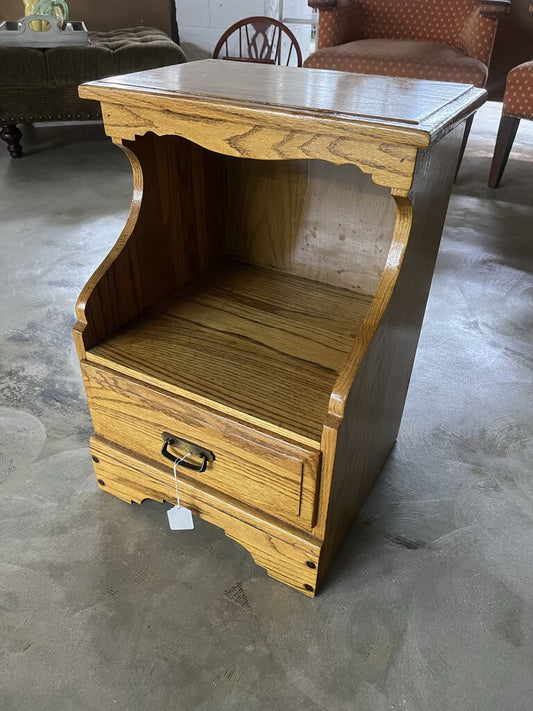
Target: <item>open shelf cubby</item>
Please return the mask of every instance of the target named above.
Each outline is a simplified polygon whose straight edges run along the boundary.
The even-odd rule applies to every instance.
[[[332,392],[369,309],[384,268],[394,230],[396,209],[389,192],[352,165],[336,166],[320,160],[264,161],[224,157],[178,137],[148,135],[129,148],[145,160],[150,147],[157,155],[158,173],[144,173],[151,193],[155,191],[162,210],[146,215],[147,190],[134,233],[128,238],[143,271],[139,280],[156,280],[156,289],[148,300],[144,285],[140,312],[88,348],[86,359],[307,444],[319,447]],[[158,269],[160,277],[146,275],[147,268]]]
[[[290,436],[310,440],[319,445],[333,387],[371,302],[371,296],[235,261],[223,261],[170,297],[156,304],[145,314],[90,350],[87,359],[161,388],[266,427],[274,427]]]

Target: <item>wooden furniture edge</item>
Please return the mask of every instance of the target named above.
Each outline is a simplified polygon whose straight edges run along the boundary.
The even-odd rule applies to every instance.
[[[319,123],[328,127],[330,133],[342,135],[343,131],[352,134],[356,131],[360,139],[374,141],[386,141],[418,147],[426,147],[429,143],[429,132],[422,127],[411,127],[399,121],[395,122],[391,120],[384,124],[383,120],[359,117],[339,112],[335,113],[313,109],[293,108],[289,106],[256,105],[236,104],[207,96],[172,93],[159,89],[153,89],[141,93],[133,86],[126,88],[118,82],[96,80],[79,85],[78,92],[80,97],[97,101],[106,106],[116,105],[122,107],[132,105],[144,107],[164,108],[178,115],[183,115],[212,117],[216,120],[234,121],[238,119],[254,119],[259,115],[265,124],[288,125],[297,130],[309,130],[308,122]],[[125,125],[126,134],[120,137],[131,139],[135,136],[134,127]]]
[[[237,104],[233,101],[201,94],[197,95],[132,85],[126,86],[110,78],[81,84],[78,89],[80,97],[98,101],[104,105],[156,107],[191,116],[203,115],[221,120],[231,121],[240,118],[254,118],[259,114],[266,122],[277,125],[281,122],[296,130],[305,130],[309,121],[316,122],[328,127],[330,133],[348,132],[351,136],[355,133],[364,141],[382,141],[424,148],[473,113],[485,100],[486,90],[466,84],[457,84],[462,88],[462,92],[430,113],[417,124],[410,125],[403,121],[379,116],[374,117],[350,113],[284,105],[276,106],[269,104]],[[125,124],[123,138],[132,139],[132,125]],[[323,71],[334,74],[345,74],[334,70],[311,70],[306,71]]]
[[[440,116],[453,111],[454,119],[445,123],[438,123],[431,132],[431,144],[440,140],[446,135],[457,128],[460,124],[472,118],[477,110],[484,104],[488,95],[487,90],[470,86],[468,92],[443,107],[434,114],[434,120],[438,122]]]
[[[243,506],[236,506],[220,495],[213,495],[186,481],[180,481],[180,498],[183,505],[192,510],[194,514],[224,530],[225,534],[237,542],[249,552],[255,562],[274,578],[283,582],[312,597],[316,591],[321,542],[303,534],[292,530],[287,525],[281,526],[248,510]],[[90,450],[95,468],[98,487],[128,503],[141,503],[146,499],[172,503],[176,500],[174,479],[168,472],[145,459],[138,458],[94,435],[90,439]]]
[[[429,146],[429,134],[417,131],[422,147],[411,143],[377,136],[372,124],[361,126],[357,132],[351,124],[324,119],[318,122],[312,117],[290,121],[288,115],[264,111],[258,121],[258,114],[239,114],[231,121],[227,119],[226,112],[216,112],[211,118],[213,123],[202,136],[198,135],[198,110],[188,112],[176,111],[171,106],[163,113],[154,106],[136,105],[135,110],[124,103],[102,102],[102,113],[107,134],[117,146],[150,132],[159,136],[178,135],[214,153],[228,156],[266,160],[321,159],[337,165],[353,164],[369,175],[375,184],[399,190],[409,190],[418,148]],[[225,129],[216,132],[215,126]]]
[[[480,15],[494,19],[498,19],[501,17],[509,15],[511,8],[511,0],[479,0],[480,4]]]
[[[485,16],[497,18],[510,13],[511,0],[479,0],[480,13]],[[337,0],[307,0],[307,3],[310,8],[318,10],[325,9],[331,9],[337,7]],[[356,0],[354,0],[355,5]]]
[[[398,275],[393,275],[394,289],[384,309],[374,335],[349,384],[342,417],[330,417],[324,426],[322,438],[322,464],[316,534],[324,539],[319,578],[324,574],[338,546],[351,525],[383,466],[395,442],[403,411],[433,272],[432,266],[437,255],[448,202],[439,196],[450,196],[453,180],[453,167],[456,163],[462,135],[458,130],[435,145],[431,151],[422,153],[411,200],[413,210],[410,224],[402,227],[403,233],[396,235],[399,242],[406,241],[401,254],[402,268]],[[382,363],[381,356],[384,350],[389,354],[389,362]],[[445,166],[441,174],[435,170],[436,164]],[[409,204],[400,199],[399,206],[406,204],[410,212]],[[372,410],[366,405],[372,401]]]
[[[308,0],[308,6],[313,9],[329,9],[333,8],[337,6],[337,0]]]
[[[78,356],[80,361],[86,359],[86,341],[88,328],[95,328],[94,324],[89,324],[87,319],[86,310],[87,305],[96,288],[117,258],[121,255],[129,240],[136,226],[141,206],[143,191],[143,172],[138,157],[126,147],[121,145],[131,164],[133,175],[133,187],[129,213],[126,223],[114,245],[85,284],[76,302],[75,310],[77,321],[73,328],[73,335]]]
[[[338,427],[344,415],[345,405],[355,376],[371,344],[388,305],[398,278],[409,239],[413,216],[411,199],[405,194],[391,191],[396,204],[396,220],[390,248],[388,253],[385,267],[376,292],[369,310],[357,335],[344,366],[335,383],[329,403],[327,426]]]
[[[367,118],[341,113],[333,114],[314,109],[304,110],[284,106],[240,105],[214,97],[174,93],[158,89],[144,89],[133,86],[126,88],[118,82],[107,80],[82,84],[79,88],[80,96],[100,101],[106,133],[118,144],[150,131],[158,135],[174,134],[182,136],[214,152],[225,155],[263,159],[285,159],[320,158],[336,164],[352,163],[371,176],[374,183],[397,190],[409,190],[418,148],[426,148],[468,118],[485,100],[486,91],[465,85],[463,92],[426,117],[419,125],[411,127],[398,121]],[[198,116],[208,124],[208,130],[198,133]]]

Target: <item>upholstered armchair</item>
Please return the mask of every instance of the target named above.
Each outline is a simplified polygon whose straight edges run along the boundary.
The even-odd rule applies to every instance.
[[[308,0],[309,6],[319,10],[318,37],[318,49],[304,61],[305,67],[471,84],[482,89],[486,84],[490,59],[499,18],[509,12],[511,0]],[[473,115],[466,122],[457,168],[458,173],[473,120]]]
[[[318,29],[318,50],[303,63],[307,67],[375,74],[467,83],[483,88],[487,80],[488,68],[499,17],[509,12],[510,0],[308,0],[308,5],[320,11]]]

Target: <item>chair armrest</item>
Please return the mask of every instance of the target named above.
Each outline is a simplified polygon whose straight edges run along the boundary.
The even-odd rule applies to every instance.
[[[480,14],[485,17],[496,19],[509,14],[511,5],[510,0],[480,0],[481,7],[480,10]]]
[[[319,10],[317,49],[336,46],[358,39],[358,20],[361,9],[358,0],[308,0],[309,7]]]
[[[469,56],[477,59],[488,67],[490,60],[499,18],[508,14],[511,5],[510,0],[479,0],[479,4],[467,19],[463,28],[457,40],[457,46]]]
[[[314,9],[329,9],[335,7],[337,4],[337,0],[308,0],[308,6]]]

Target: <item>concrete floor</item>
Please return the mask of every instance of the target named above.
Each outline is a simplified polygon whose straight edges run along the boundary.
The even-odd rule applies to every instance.
[[[531,363],[532,309],[533,123],[523,122],[501,189],[493,191],[485,187],[501,106],[489,103],[479,112],[452,200],[398,443],[318,597],[314,601],[269,578],[239,546],[210,525],[198,521],[194,532],[169,532],[164,507],[153,502],[131,507],[97,489],[87,448],[91,426],[70,333],[76,295],[121,230],[128,210],[131,171],[121,151],[104,140],[100,126],[40,127],[25,135],[26,158],[14,162],[3,148],[0,155],[1,284],[0,317],[0,607],[0,708],[4,711],[272,710],[311,711],[531,711],[533,707],[533,423]]]

